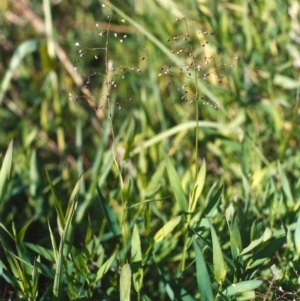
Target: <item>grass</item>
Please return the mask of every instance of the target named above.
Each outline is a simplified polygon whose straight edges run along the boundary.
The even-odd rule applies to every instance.
[[[2,20],[3,32],[9,39],[2,49],[0,102],[2,106],[0,116],[2,120],[0,186],[0,239],[1,243],[0,300],[130,300],[299,300],[299,254],[300,250],[298,116],[299,107],[298,28],[299,5],[282,1],[253,3],[216,3],[191,1],[81,2],[51,4],[45,0],[42,8],[37,0],[27,6],[15,0],[9,8],[1,7],[6,17]],[[23,21],[29,25],[23,30],[19,30]]]

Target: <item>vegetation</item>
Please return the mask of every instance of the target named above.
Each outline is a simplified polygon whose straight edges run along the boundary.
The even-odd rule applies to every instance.
[[[300,71],[300,6],[298,1],[232,1],[119,1],[31,1],[27,5],[18,0],[1,3],[1,62],[0,113],[2,133],[0,137],[1,156],[0,167],[0,300],[300,300],[300,192],[299,109]]]

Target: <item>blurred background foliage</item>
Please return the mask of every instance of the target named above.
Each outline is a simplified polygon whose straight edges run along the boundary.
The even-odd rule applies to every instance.
[[[150,229],[143,221],[151,211],[151,227],[156,230],[179,212],[164,167],[163,150],[171,157],[186,193],[193,187],[195,162],[195,106],[189,103],[197,90],[200,115],[199,134],[198,165],[206,161],[207,174],[203,193],[198,206],[203,207],[211,189],[224,185],[221,203],[212,219],[224,252],[230,252],[229,237],[225,217],[237,214],[244,248],[250,243],[254,222],[271,229],[276,237],[283,235],[282,223],[288,227],[290,234],[284,247],[261,268],[257,275],[265,282],[260,292],[264,297],[272,278],[271,265],[276,264],[285,273],[271,289],[280,293],[279,286],[284,287],[285,298],[296,297],[292,292],[299,286],[299,247],[294,236],[299,210],[300,180],[299,122],[300,6],[298,1],[221,1],[129,0],[105,2],[84,0],[64,1],[37,1],[3,0],[0,5],[0,49],[1,53],[0,68],[1,83],[0,98],[0,146],[2,158],[10,141],[14,141],[13,172],[1,211],[1,223],[10,229],[13,221],[18,231],[34,216],[24,240],[51,249],[47,218],[57,236],[56,211],[45,169],[46,169],[65,212],[72,191],[79,177],[83,175],[76,214],[76,234],[73,246],[82,247],[89,226],[102,243],[107,257],[116,249],[123,253],[120,242],[110,230],[98,200],[97,186],[122,226],[119,175],[113,159],[112,146],[116,146],[116,159],[119,163],[128,207],[134,206],[125,214],[129,229],[136,221],[144,238],[141,245],[146,248]],[[144,281],[145,295],[167,300],[163,286],[176,268],[182,245],[180,240],[156,260],[160,268],[154,271],[148,267]],[[184,49],[187,45],[194,56],[205,62],[207,56],[214,56],[196,84],[180,74],[180,67],[189,61],[188,52],[178,55],[171,50]],[[107,94],[104,75],[107,61],[114,63],[117,87],[110,92],[111,110],[100,110]],[[102,289],[109,295],[108,288],[117,286],[117,276],[103,279]],[[203,74],[212,70],[225,75],[220,84],[212,73],[206,82]],[[194,294],[196,287],[191,284],[192,273],[185,278],[187,288]],[[188,101],[181,100],[184,83],[189,87]],[[162,75],[171,65],[176,76]],[[140,203],[149,199],[161,200],[146,206]],[[202,48],[204,32],[215,33],[204,37],[209,43]],[[182,38],[188,30],[191,36],[187,44]],[[211,104],[220,103],[220,108],[215,111]],[[7,283],[1,279],[2,295]],[[200,30],[203,34],[200,38],[195,34]]]

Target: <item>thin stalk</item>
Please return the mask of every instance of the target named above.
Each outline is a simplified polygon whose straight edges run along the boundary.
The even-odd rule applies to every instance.
[[[122,216],[121,220],[122,232],[124,243],[125,250],[127,250],[127,241],[126,236],[127,238],[126,221],[126,207],[127,205],[124,196],[124,184],[121,172],[119,163],[117,157],[117,150],[115,136],[113,126],[113,118],[111,113],[109,117],[110,121],[111,129],[113,143],[112,146],[112,150],[114,161],[116,166],[119,179],[121,193],[122,209]]]
[[[124,196],[124,184],[119,164],[117,157],[117,149],[115,135],[113,125],[113,113],[111,104],[108,97],[108,101],[107,106],[108,107],[110,112],[109,116],[112,138],[112,152],[114,161],[116,166],[119,179],[121,193],[122,207],[122,216],[121,221],[122,229],[122,233],[124,244],[125,250],[127,250],[127,244],[126,221],[126,204]],[[109,91],[109,74],[111,62],[108,59],[108,49],[109,37],[111,21],[111,15],[109,15],[108,18],[108,25],[106,33],[105,56],[105,66],[106,70],[105,73],[107,90]]]
[[[198,89],[198,81],[197,74],[198,73],[194,72],[195,96],[195,101],[194,99],[195,105],[196,120],[195,137],[195,182],[196,182],[198,175],[199,170],[197,162],[198,162],[198,142],[199,122],[199,109],[198,98],[199,94]],[[188,245],[188,238],[189,236],[188,231],[185,231],[184,239],[183,254],[182,259],[180,265],[180,272],[184,271],[186,263],[186,257]],[[188,27],[186,20],[185,21],[186,29],[187,31],[187,35],[190,36],[189,30]],[[187,225],[189,225],[190,217],[190,215],[187,220]],[[193,65],[195,64],[194,57],[193,59]],[[193,50],[191,45],[191,52]]]

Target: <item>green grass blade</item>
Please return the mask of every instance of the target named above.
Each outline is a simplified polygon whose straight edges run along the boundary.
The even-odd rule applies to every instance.
[[[72,253],[73,256],[72,257],[76,266],[78,270],[87,280],[88,282],[88,269],[86,257],[84,253],[79,251],[75,248],[73,248]]]
[[[4,96],[9,87],[12,78],[15,71],[18,67],[20,63],[26,55],[27,55],[38,50],[39,44],[38,40],[28,40],[19,45],[14,54],[11,60],[9,65],[9,69],[6,72],[2,81],[0,89],[0,103],[1,105]]]
[[[135,224],[133,229],[132,240],[131,254],[132,264],[133,282],[135,290],[138,292],[141,290],[143,282],[143,275],[142,258],[141,243],[137,225]]]
[[[242,243],[240,230],[238,226],[237,216],[235,215],[234,215],[229,226],[229,223],[228,226],[230,235],[230,239],[232,258],[235,260],[237,260],[239,255],[242,249]],[[242,256],[241,256],[238,258],[242,258]]]
[[[62,238],[59,249],[56,263],[56,267],[54,280],[53,289],[53,293],[55,297],[60,298],[61,292],[63,285],[62,281],[63,279],[63,246],[64,248],[63,238]]]
[[[57,245],[55,239],[55,238],[52,231],[49,220],[48,221],[48,227],[50,235],[51,242],[52,246],[53,253],[55,261],[56,263],[58,260],[58,255],[59,257]]]
[[[29,219],[26,223],[21,229],[18,234],[18,239],[23,242],[26,232],[28,228],[32,223],[35,219],[34,215],[31,219]]]
[[[243,135],[243,131],[240,128],[228,126],[228,125],[219,122],[203,121],[189,121],[177,125],[158,134],[146,141],[141,143],[133,149],[130,153],[130,157],[135,156],[143,150],[148,148],[166,139],[183,131],[193,129],[197,126],[200,128],[216,129],[217,131],[221,133],[224,131],[237,135],[238,137]]]
[[[206,264],[199,245],[198,244],[196,239],[194,242],[195,255],[196,263],[197,280],[199,292],[200,292],[201,300],[213,301],[215,300],[213,295],[212,286],[208,272]]]
[[[281,248],[286,242],[286,236],[281,236],[283,237],[280,237],[271,242],[267,245],[261,250],[256,254],[255,254],[253,258],[253,262],[249,265],[248,264],[248,268],[253,268],[259,265],[265,261],[265,260],[270,258]]]
[[[35,258],[34,265],[32,273],[32,300],[36,300],[36,298],[38,295],[38,284],[40,267],[41,265],[40,256],[36,257],[38,258]]]
[[[210,215],[214,214],[214,212],[221,200],[221,198],[223,191],[223,186],[221,186],[215,194],[210,198],[208,203],[203,212],[201,215],[203,217],[210,217]]]
[[[97,189],[97,190],[101,207],[107,220],[109,226],[111,231],[113,232],[114,236],[119,236],[121,232],[119,223],[117,217],[115,213],[108,205],[104,197],[101,192],[101,191],[98,186]]]
[[[96,277],[94,283],[98,282],[107,272],[109,270],[113,263],[115,259],[116,255],[116,253],[114,253],[110,256],[109,260],[108,258],[104,264],[102,264],[102,265],[97,272]]]
[[[262,236],[259,238],[255,240],[251,241],[251,242],[248,247],[247,247],[239,254],[242,255],[243,255],[251,251],[258,246],[264,242],[268,240],[272,237],[272,231],[267,227],[264,232]]]
[[[3,160],[0,172],[0,207],[1,209],[2,205],[5,195],[7,188],[8,182],[10,177],[12,165],[13,146],[13,142],[12,140],[9,144],[9,145]]]
[[[58,197],[56,192],[49,175],[47,170],[45,167],[45,170],[48,181],[52,195],[54,200],[54,204],[57,215],[58,225],[60,233],[62,233],[64,227],[64,223],[65,224],[63,211],[61,206],[61,202]]]
[[[26,242],[24,245],[32,250],[40,256],[53,263],[55,262],[55,259],[53,251],[47,249],[42,246],[41,246],[31,243]]]
[[[226,296],[231,296],[249,291],[254,290],[260,286],[263,282],[262,280],[251,280],[247,281],[242,281],[238,283],[233,284],[222,291],[222,295],[223,294]]]
[[[187,212],[188,208],[188,204],[185,195],[180,181],[176,170],[172,164],[171,161],[165,153],[164,154],[165,162],[168,174],[170,185],[171,183],[172,190],[176,200],[182,212]]]
[[[171,233],[180,222],[182,218],[182,215],[179,215],[169,221],[159,230],[157,232],[154,236],[154,242],[157,243],[163,240],[167,235]]]
[[[277,164],[278,165],[278,169],[280,177],[280,180],[284,193],[288,200],[293,201],[294,201],[293,194],[292,196],[291,188],[289,182],[289,181],[279,161]]]
[[[188,211],[189,213],[193,213],[196,207],[198,199],[199,199],[203,189],[205,181],[206,173],[206,163],[204,159],[198,174],[196,182],[192,191],[192,193],[189,199],[189,207]]]
[[[210,227],[212,240],[213,254],[214,274],[216,280],[219,284],[223,282],[225,279],[227,270],[226,263],[225,263],[222,251],[217,235],[213,226],[209,220],[208,221]]]
[[[122,267],[120,277],[120,301],[128,301],[130,300],[131,284],[131,269],[129,264],[127,263]]]
[[[64,227],[60,243],[58,255],[58,259],[56,263],[56,270],[53,289],[53,294],[58,298],[60,298],[61,292],[63,285],[63,270],[64,260],[70,252],[72,246],[74,234],[74,218],[75,212],[77,205],[77,201],[76,197],[80,189],[80,185],[83,177],[80,177],[75,186],[71,194],[65,216],[65,227]]]

